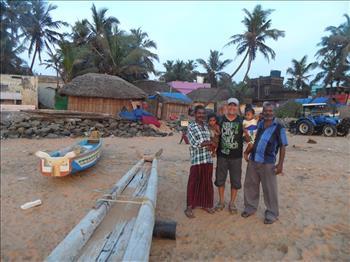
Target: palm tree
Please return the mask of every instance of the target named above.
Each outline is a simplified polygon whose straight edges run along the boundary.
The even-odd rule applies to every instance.
[[[29,1],[1,1],[0,6],[1,10],[0,15],[1,26],[0,27],[0,49],[1,55],[0,59],[1,67],[1,73],[20,74],[28,74],[27,65],[22,58],[18,56],[27,49],[25,47],[23,44],[20,44],[21,33],[19,29],[21,24],[22,18],[27,12],[29,8]]]
[[[325,29],[325,31],[331,33],[328,36],[322,37],[321,42],[317,45],[322,47],[317,51],[316,56],[317,58],[321,59],[320,66],[322,71],[317,74],[316,79],[317,80],[323,79],[324,87],[330,86],[332,90],[335,81],[338,87],[342,81],[345,84],[349,83],[349,69],[350,61],[349,63],[350,43],[350,19],[349,15],[345,14],[344,16],[346,20],[345,22],[337,27],[335,26],[330,26]]]
[[[245,32],[241,34],[235,34],[230,37],[231,40],[225,45],[237,45],[236,50],[237,56],[242,55],[244,52],[245,54],[242,61],[237,68],[231,75],[231,78],[238,72],[247,58],[248,58],[248,64],[246,72],[244,78],[245,81],[246,79],[252,63],[255,59],[258,51],[264,55],[267,60],[274,59],[276,55],[273,49],[265,44],[268,39],[272,39],[276,41],[281,37],[285,37],[285,32],[277,29],[271,29],[271,19],[268,18],[274,10],[270,9],[264,10],[262,9],[261,5],[256,5],[252,13],[246,9],[242,9],[246,15],[242,22],[246,28]]]
[[[206,61],[202,59],[197,59],[197,61],[206,71],[206,77],[205,75],[206,80],[210,83],[212,87],[217,88],[217,78],[224,73],[223,70],[228,64],[232,62],[233,61],[229,59],[223,60],[225,61],[220,61],[220,56],[224,55],[218,51],[214,50],[210,50],[210,55],[207,61]]]
[[[345,64],[350,52],[350,18],[348,14],[344,14],[345,20],[347,21],[337,27],[333,26],[330,26],[325,29],[326,32],[330,32],[329,36],[322,37],[321,42],[317,45],[322,47],[316,54],[317,57],[323,57],[329,55],[335,56],[339,59],[341,64]]]
[[[74,26],[72,28],[72,34],[71,36],[74,43],[79,46],[82,45],[86,44],[91,40],[90,37],[91,32],[89,27],[89,23],[87,19],[83,19],[83,20],[75,22]]]
[[[313,74],[309,74],[311,70],[315,69],[316,68],[318,64],[314,62],[312,63],[307,64],[307,55],[303,56],[301,60],[299,61],[295,59],[292,60],[292,67],[287,68],[287,74],[291,75],[291,78],[289,79],[296,89],[302,89],[310,87],[310,79],[312,75]]]
[[[195,62],[193,60],[189,60],[185,62],[181,60],[177,60],[176,62],[169,60],[162,64],[165,68],[165,72],[162,72],[162,76],[160,77],[165,80],[164,81],[168,82],[175,81],[187,81],[191,82],[195,79],[198,72],[195,70],[197,66]]]
[[[106,14],[108,10],[107,8],[102,8],[98,10],[96,8],[94,4],[93,4],[91,9],[92,13],[93,23],[87,22],[89,23],[89,27],[93,35],[99,37],[104,37],[110,35],[111,35],[114,26],[118,25],[120,21],[116,18],[112,16],[106,18]]]
[[[30,68],[30,71],[32,71],[37,53],[41,63],[41,53],[45,48],[51,51],[51,46],[57,43],[62,34],[54,30],[67,25],[67,23],[60,21],[53,21],[53,20],[50,14],[51,11],[56,9],[57,6],[49,4],[41,0],[31,1],[31,12],[24,17],[24,21],[22,21],[22,29],[25,36],[24,40],[25,42],[29,41],[28,53],[30,57],[34,48],[34,52]]]

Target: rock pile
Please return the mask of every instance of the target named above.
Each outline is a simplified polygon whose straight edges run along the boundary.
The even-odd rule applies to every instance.
[[[44,137],[49,138],[67,137],[65,136],[75,137],[86,136],[91,130],[98,130],[102,137],[114,136],[119,137],[150,136],[154,136],[158,137],[163,136],[172,135],[172,133],[161,132],[152,128],[151,126],[142,124],[141,122],[133,122],[122,120],[111,119],[105,120],[75,119],[35,119],[28,117],[13,119],[1,119],[0,133],[1,139],[8,138],[40,138]]]

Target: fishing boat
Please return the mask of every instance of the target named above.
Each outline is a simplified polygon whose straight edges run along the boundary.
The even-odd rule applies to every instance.
[[[46,176],[61,177],[76,173],[77,172],[82,171],[95,165],[100,158],[102,145],[102,140],[99,135],[97,131],[93,131],[90,137],[79,142],[73,145],[66,148],[48,153],[41,151],[36,152],[36,156],[40,157],[40,170],[42,175]]]
[[[157,159],[163,150],[159,150],[156,154],[145,156],[140,160],[113,186],[109,192],[97,200],[95,207],[89,211],[86,215],[54,249],[45,261],[136,261],[148,261],[151,246],[153,230],[155,222],[155,211],[157,196],[158,175],[157,170]]]

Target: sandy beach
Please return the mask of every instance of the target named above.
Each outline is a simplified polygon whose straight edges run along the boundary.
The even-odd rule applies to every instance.
[[[39,173],[38,160],[34,153],[38,150],[53,150],[70,144],[76,139],[12,139],[1,141],[1,261],[42,261],[75,225],[91,208],[97,199],[115,183],[138,159],[136,151],[147,152],[154,152],[160,148],[165,149],[159,161],[159,183],[156,216],[161,219],[172,219],[178,222],[176,241],[157,239],[153,239],[150,257],[150,261],[233,261],[275,261],[279,260],[290,261],[298,260],[311,261],[350,261],[350,139],[341,137],[329,138],[318,136],[312,137],[318,144],[308,144],[306,136],[290,136],[285,165],[284,176],[278,177],[279,189],[280,215],[279,221],[272,225],[263,225],[264,204],[261,197],[260,207],[256,215],[245,219],[237,215],[230,215],[227,210],[211,215],[201,210],[195,210],[196,218],[191,220],[185,217],[183,210],[185,206],[187,178],[190,165],[187,145],[179,145],[179,133],[173,136],[161,138],[150,137],[124,138],[104,138],[103,156],[96,166],[78,175],[58,179],[45,177]],[[25,203],[41,198],[43,205],[27,210],[21,210],[20,206]],[[243,210],[243,190],[238,195],[237,205],[239,210]],[[243,165],[243,180],[246,165]]]

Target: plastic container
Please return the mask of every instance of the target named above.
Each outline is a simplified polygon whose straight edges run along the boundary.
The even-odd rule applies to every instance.
[[[31,202],[28,202],[22,205],[21,204],[21,209],[25,210],[30,208],[38,206],[42,204],[42,201],[39,199]]]

